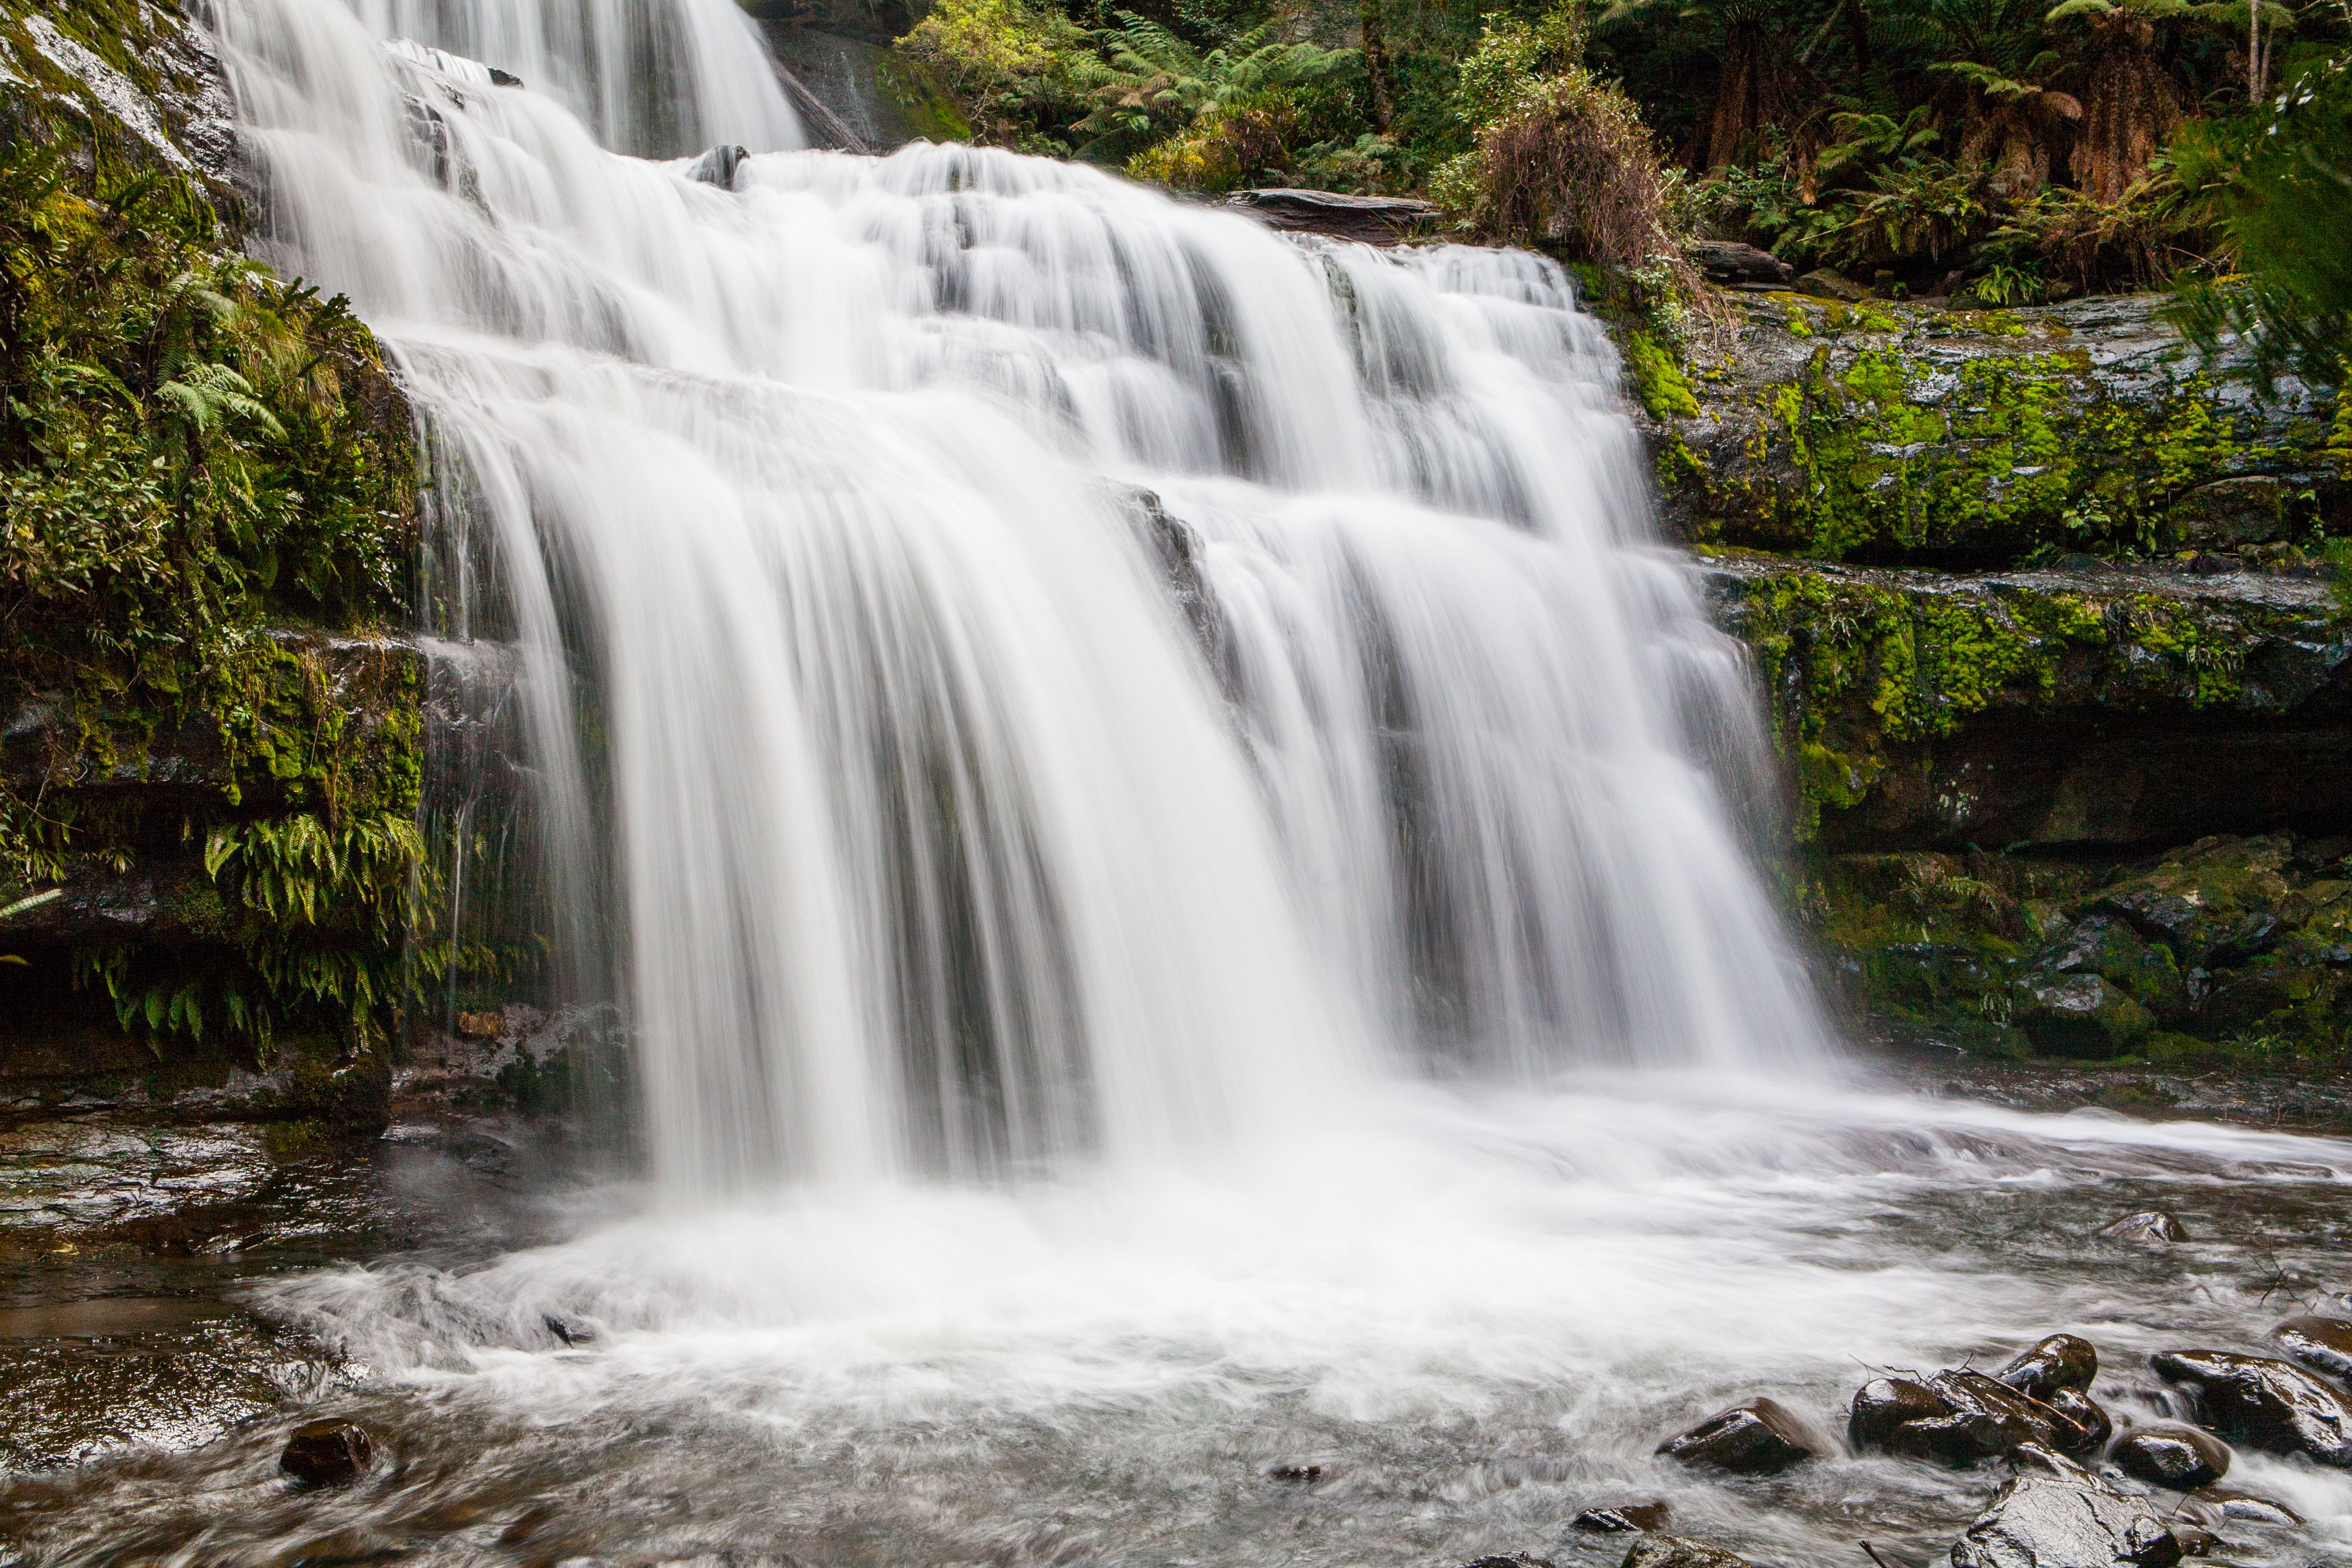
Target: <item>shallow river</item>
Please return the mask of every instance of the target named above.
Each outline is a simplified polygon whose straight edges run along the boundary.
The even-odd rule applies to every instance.
[[[1543,1094],[1385,1088],[1269,1149],[1223,1151],[1212,1172],[1143,1168],[999,1189],[796,1190],[732,1212],[667,1212],[623,1186],[555,1183],[481,1145],[388,1146],[373,1163],[298,1162],[222,1232],[12,1258],[2,1336],[18,1463],[136,1437],[149,1446],[15,1479],[0,1496],[0,1538],[38,1563],[606,1563],[1444,1564],[1517,1550],[1571,1563],[1617,1562],[1625,1542],[1569,1530],[1582,1507],[1664,1497],[1682,1531],[1780,1565],[1940,1558],[2006,1472],[1840,1457],[1762,1482],[1702,1477],[1652,1456],[1656,1441],[1741,1395],[1769,1392],[1842,1431],[1844,1401],[1873,1369],[1994,1364],[2043,1332],[2083,1333],[2103,1354],[2096,1396],[2121,1417],[2162,1408],[2145,1356],[2165,1347],[2257,1348],[2273,1322],[2352,1284],[2340,1262],[2352,1144],[2193,1122],[2138,1123],[2105,1111],[2046,1116],[1849,1087],[1653,1078],[1577,1081]],[[2242,1452],[2229,1479],[2289,1500],[2314,1522],[2293,1532],[2231,1526],[2228,1561],[2300,1563],[2352,1559],[2352,1477]],[[383,1449],[365,1479],[341,1491],[299,1491],[275,1467],[286,1429],[321,1411],[365,1423]],[[2095,1239],[2102,1223],[2149,1206],[2177,1212],[2193,1239],[2172,1247]]]

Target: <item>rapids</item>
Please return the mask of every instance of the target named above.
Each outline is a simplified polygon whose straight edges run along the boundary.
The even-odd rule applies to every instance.
[[[1648,524],[1642,466],[1608,344],[1553,263],[1518,253],[1300,243],[1080,166],[926,144],[879,160],[807,151],[730,0],[215,1],[217,34],[266,197],[258,251],[283,270],[347,292],[393,353],[433,445],[428,643],[484,706],[511,707],[532,784],[533,886],[576,996],[619,1006],[634,1039],[644,1178],[571,1187],[531,1233],[235,1281],[239,1301],[336,1354],[334,1406],[366,1419],[396,1457],[347,1495],[289,1495],[265,1422],[180,1458],[119,1464],[0,1510],[47,1562],[168,1561],[1432,1563],[1513,1550],[1614,1563],[1623,1546],[1564,1533],[1580,1506],[1668,1495],[1686,1528],[1777,1563],[1861,1563],[1860,1538],[1940,1552],[1990,1484],[1888,1460],[1837,1458],[1759,1485],[1703,1481],[1651,1457],[1657,1438],[1740,1393],[1775,1391],[1828,1420],[1868,1365],[1941,1366],[2062,1327],[2099,1340],[2120,1409],[2157,1408],[2134,1357],[2181,1336],[2258,1333],[2277,1278],[2324,1279],[2346,1145],[2195,1124],[2035,1116],[1862,1088],[1838,1064],[1761,881],[1774,810],[1748,671]],[[2084,1239],[2105,1218],[2160,1199],[2211,1240],[2159,1256]],[[2247,1470],[2320,1520],[2294,1551],[2343,1532],[2352,1484],[2259,1458]]]

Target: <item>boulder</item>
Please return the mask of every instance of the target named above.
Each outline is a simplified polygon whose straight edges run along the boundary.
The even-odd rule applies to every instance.
[[[2289,1319],[2276,1326],[2271,1334],[2294,1361],[2340,1381],[2352,1381],[2352,1320],[2323,1315],[2306,1315]]]
[[[2082,1430],[2046,1406],[1985,1375],[1969,1370],[1949,1370],[1925,1380],[1893,1376],[1873,1379],[1854,1394],[1848,1430],[1854,1446],[1963,1466],[2008,1454],[2029,1443],[2059,1449],[2083,1446]]]
[[[2012,1018],[2042,1053],[2101,1060],[2127,1053],[2135,1043],[2155,1027],[2155,1017],[2119,986],[2096,973],[2054,974],[2032,973],[2017,985]]]
[[[1585,1509],[1571,1522],[1571,1529],[1591,1533],[1622,1533],[1661,1531],[1670,1521],[1670,1509],[1663,1500]]]
[[[2150,1359],[2157,1375],[2189,1394],[2200,1424],[2232,1440],[2276,1453],[2301,1453],[2323,1464],[2352,1469],[2352,1407],[2336,1389],[2305,1369],[2285,1361],[2224,1352],[2187,1351],[2158,1354]]]
[[[1792,276],[1792,268],[1769,252],[1738,242],[1697,240],[1685,242],[1685,249],[1691,261],[1711,281],[1727,284],[1786,285]]]
[[[2044,1404],[2077,1429],[2079,1436],[2070,1439],[2061,1432],[2061,1448],[2069,1454],[2079,1455],[2095,1452],[2103,1447],[2113,1434],[2114,1426],[2105,1410],[2083,1389],[2067,1387],[2053,1390]]]
[[[2087,1391],[2095,1379],[2098,1363],[2095,1348],[2089,1341],[2071,1334],[2060,1333],[2048,1336],[2014,1356],[1995,1376],[2000,1383],[2045,1403],[2059,1389]]]
[[[1439,214],[1430,203],[1410,198],[1341,194],[1314,190],[1274,188],[1234,193],[1227,202],[1278,231],[1318,234],[1339,239],[1382,246],[1398,244],[1430,225]]]
[[[1621,1568],[1752,1568],[1747,1560],[1728,1551],[1675,1536],[1651,1534],[1635,1543],[1623,1560]]]
[[[1744,1400],[1662,1443],[1655,1451],[1685,1464],[1716,1469],[1740,1475],[1771,1475],[1828,1452],[1828,1444],[1801,1417],[1770,1397],[1759,1396]]]
[[[308,1486],[331,1486],[352,1480],[365,1471],[373,1461],[373,1444],[366,1431],[356,1424],[342,1420],[319,1420],[299,1427],[289,1438],[280,1458],[280,1469]]]
[[[2230,1469],[2231,1456],[2228,1447],[2209,1433],[2181,1423],[2158,1423],[2130,1433],[2114,1449],[2112,1458],[2127,1474],[2150,1484],[2187,1492],[2217,1480]]]
[[[1551,1560],[1540,1558],[1523,1552],[1486,1556],[1465,1564],[1463,1568],[1555,1568]]]
[[[2206,1487],[2194,1493],[2192,1500],[2205,1504],[2219,1511],[2224,1521],[2282,1528],[2303,1524],[2304,1518],[2292,1508],[2275,1499],[2234,1489]]]
[[[2186,986],[2178,964],[2168,947],[2146,942],[2129,924],[2116,916],[2095,915],[2079,921],[2033,958],[2032,972],[2041,977],[2061,977],[2077,975],[2096,975],[2113,984],[2157,1017],[2168,1019],[2179,1019],[2187,1005]]]
[[[2189,1233],[2178,1218],[2165,1211],[2150,1210],[2126,1215],[2101,1228],[2095,1234],[2104,1239],[2167,1243],[2185,1242],[2189,1239]]]
[[[2143,1500],[2128,1497],[2078,1465],[2045,1449],[2021,1455],[2026,1465],[1999,1493],[1990,1508],[1970,1525],[1950,1552],[1954,1568],[2170,1568],[2181,1560],[2183,1548],[2164,1520]]]

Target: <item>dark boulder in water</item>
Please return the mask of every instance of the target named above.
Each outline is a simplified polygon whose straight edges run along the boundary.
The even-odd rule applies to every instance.
[[[2158,1354],[2150,1363],[2160,1377],[2189,1393],[2199,1423],[2231,1439],[2277,1454],[2301,1453],[2326,1465],[2352,1469],[2352,1409],[2341,1393],[2312,1373],[2285,1361],[2224,1352],[2192,1351]]]
[[[2292,1527],[2305,1522],[2303,1516],[2290,1506],[2274,1499],[2238,1489],[2206,1487],[2194,1493],[2191,1499],[2218,1511],[2225,1522],[2242,1522],[2278,1528]]]
[[[2079,1456],[2100,1449],[2113,1434],[2114,1426],[2105,1410],[2083,1389],[2065,1387],[2054,1390],[2044,1402],[2050,1409],[2075,1428],[2077,1435],[2071,1437],[2062,1429],[2059,1447],[2069,1454]]]
[[[2095,1234],[2100,1238],[2167,1243],[2185,1242],[2189,1239],[2189,1232],[2179,1218],[2166,1211],[2149,1210],[2126,1215],[2101,1228]]]
[[[1995,1375],[1998,1382],[2045,1403],[2059,1389],[2088,1390],[2095,1377],[2098,1364],[2096,1350],[2088,1341],[2074,1334],[2051,1334],[2017,1355]]]
[[[2182,1545],[2162,1517],[2144,1500],[2128,1497],[2082,1467],[2046,1448],[2020,1450],[2020,1470],[1951,1550],[1953,1568],[2171,1568],[2182,1559]]]
[[[2184,1424],[2160,1423],[2132,1432],[2114,1448],[2113,1458],[2127,1474],[2154,1485],[2187,1492],[2219,1479],[2230,1469],[2231,1454],[2226,1445],[2207,1432]]]
[[[2295,1362],[2341,1381],[2352,1381],[2352,1320],[2323,1315],[2307,1315],[2289,1319],[2276,1326],[2271,1334]]]
[[[2051,1407],[1979,1372],[1950,1369],[1926,1380],[1892,1376],[1873,1379],[1855,1393],[1850,1414],[1849,1436],[1855,1446],[1960,1466],[2006,1455],[2029,1443],[2061,1449],[2083,1446],[2082,1429]]]
[[[1655,1451],[1685,1464],[1712,1468],[1740,1475],[1775,1474],[1829,1451],[1826,1442],[1801,1417],[1770,1397],[1759,1396],[1744,1400],[1662,1443]]]
[[[1571,1522],[1571,1529],[1591,1533],[1623,1533],[1661,1531],[1670,1522],[1670,1509],[1663,1500],[1585,1509]]]
[[[1748,1560],[1723,1549],[1679,1537],[1653,1534],[1635,1543],[1623,1560],[1622,1568],[1752,1568]]]
[[[314,1486],[330,1486],[351,1480],[365,1471],[373,1461],[373,1443],[365,1430],[352,1422],[340,1420],[320,1420],[299,1427],[290,1437],[281,1455],[280,1469],[303,1483]]]

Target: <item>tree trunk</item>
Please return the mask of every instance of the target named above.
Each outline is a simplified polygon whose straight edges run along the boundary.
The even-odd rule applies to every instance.
[[[1370,98],[1370,120],[1375,130],[1385,132],[1391,122],[1393,108],[1388,56],[1385,49],[1381,0],[1360,0],[1360,19],[1361,52]]]

